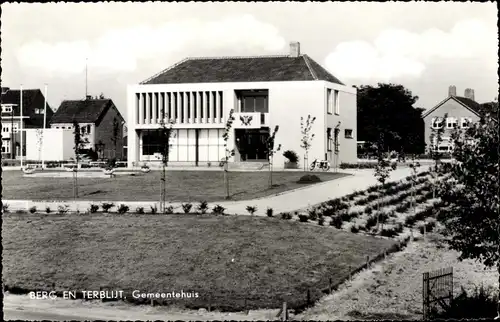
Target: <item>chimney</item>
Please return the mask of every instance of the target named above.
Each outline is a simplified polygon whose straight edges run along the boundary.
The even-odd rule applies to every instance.
[[[86,100],[91,100],[92,98],[92,96],[90,95],[86,95]]]
[[[300,43],[298,42],[290,42],[290,57],[299,57],[300,55]]]
[[[474,90],[470,88],[466,88],[464,93],[464,97],[468,98],[474,101],[475,101],[474,92]]]
[[[456,86],[452,85],[450,86],[449,87],[449,97],[454,96],[456,96]]]

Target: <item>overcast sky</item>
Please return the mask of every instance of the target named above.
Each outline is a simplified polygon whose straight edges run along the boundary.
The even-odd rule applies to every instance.
[[[361,85],[382,82],[401,83],[420,98],[416,106],[430,108],[446,97],[449,85],[456,85],[459,96],[467,87],[474,88],[476,100],[480,102],[491,101],[498,95],[498,72],[497,7],[495,3],[416,2],[412,3],[225,3],[98,3],[2,4],[2,86],[44,89],[44,84],[48,83],[48,102],[53,107],[58,107],[62,99],[82,99],[85,95],[85,58],[88,57],[88,90],[93,96],[102,93],[112,98],[126,119],[126,85],[139,82],[188,56],[272,55],[288,53],[289,41],[300,41],[302,53],[306,53],[347,84]]]

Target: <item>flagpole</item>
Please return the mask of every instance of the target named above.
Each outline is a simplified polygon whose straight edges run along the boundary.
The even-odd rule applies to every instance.
[[[23,87],[21,83],[20,88],[20,138],[20,161],[21,169],[23,166]]]
[[[43,121],[42,140],[42,169],[44,169],[45,160],[44,153],[44,138],[46,126],[46,122],[47,104],[47,84],[45,84],[44,89],[44,117]]]

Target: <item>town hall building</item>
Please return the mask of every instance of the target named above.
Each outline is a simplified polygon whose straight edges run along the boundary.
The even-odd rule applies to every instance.
[[[310,133],[315,135],[311,142],[308,161],[329,159],[332,164],[356,163],[356,88],[344,84],[306,54],[301,54],[299,42],[291,42],[289,55],[272,56],[187,58],[139,84],[129,85],[127,94],[128,128],[128,167],[146,163],[152,165],[161,163],[161,145],[159,134],[162,119],[168,118],[174,121],[168,165],[208,166],[217,164],[225,155],[223,135],[229,113],[233,110],[234,121],[229,135],[228,149],[236,149],[230,163],[268,163],[266,141],[276,126],[280,126],[274,144],[282,146],[281,151],[275,155],[273,165],[281,169],[286,161],[282,151],[293,150],[298,154],[301,167],[305,152],[301,147],[301,118],[316,117]]]

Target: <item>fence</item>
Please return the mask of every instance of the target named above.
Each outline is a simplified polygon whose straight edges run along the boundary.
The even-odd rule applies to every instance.
[[[423,273],[423,319],[425,320],[432,319],[434,315],[440,312],[440,311],[448,309],[451,305],[453,298],[453,268],[440,269],[436,271]]]

